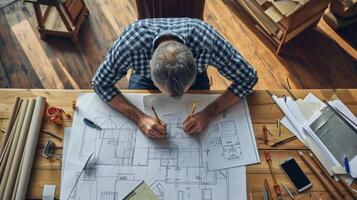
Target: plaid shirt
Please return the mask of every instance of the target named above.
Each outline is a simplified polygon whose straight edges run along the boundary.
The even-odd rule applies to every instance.
[[[158,18],[154,19],[148,19],[140,20],[128,26],[116,41],[96,73],[92,80],[92,85],[94,89],[101,98],[106,101],[110,101],[120,91],[114,86],[117,81],[127,74],[128,69],[131,68],[135,74],[151,78],[149,62],[153,54],[155,42],[160,36],[167,35],[175,36],[191,50],[195,59],[199,73],[205,72],[209,64],[216,67],[221,74],[232,82],[228,89],[237,96],[242,97],[250,94],[258,79],[256,72],[228,41],[227,41],[210,25],[198,19],[184,18]]]

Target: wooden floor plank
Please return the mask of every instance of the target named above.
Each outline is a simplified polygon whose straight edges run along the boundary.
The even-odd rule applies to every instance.
[[[21,2],[15,2],[0,11],[0,22],[1,26],[0,35],[0,62],[2,66],[0,77],[4,77],[5,81],[0,81],[0,88],[66,88],[70,89],[75,88],[87,89],[91,88],[91,78],[122,30],[129,24],[135,21],[137,17],[134,1],[120,0],[115,2],[107,0],[86,1],[90,12],[79,33],[79,44],[73,44],[70,39],[57,37],[49,37],[45,42],[40,39],[36,29],[37,24],[32,6]],[[275,89],[282,88],[281,84],[285,84],[288,77],[292,88],[357,88],[357,54],[356,50],[357,32],[348,26],[337,33],[321,20],[316,30],[311,30],[303,33],[283,48],[281,55],[277,56],[271,44],[256,28],[243,9],[232,0],[212,0],[206,1],[204,17],[207,22],[211,24],[228,40],[232,43],[254,68],[258,71],[259,79],[256,89]],[[212,89],[226,89],[230,83],[215,70],[209,69],[209,74],[213,80]],[[123,79],[118,85],[123,88],[127,87],[128,79]],[[27,44],[31,42],[31,49]],[[17,59],[18,54],[21,58]]]

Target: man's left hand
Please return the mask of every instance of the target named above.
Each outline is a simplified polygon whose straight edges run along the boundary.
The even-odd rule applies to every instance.
[[[202,133],[204,130],[206,128],[213,118],[213,116],[211,116],[204,111],[202,111],[187,117],[188,118],[184,121],[183,126],[184,130],[186,133],[191,135],[198,134]]]

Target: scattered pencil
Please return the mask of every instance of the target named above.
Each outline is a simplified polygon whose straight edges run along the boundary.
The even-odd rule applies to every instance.
[[[287,138],[286,138],[276,142],[270,145],[272,147],[276,147],[289,142],[294,140],[298,138],[296,136],[292,136]]]
[[[273,136],[273,135],[265,125],[263,125],[263,131],[266,131],[269,135]]]
[[[62,141],[62,138],[59,136],[53,133],[52,133],[45,129],[42,129],[42,133],[43,132],[51,136],[53,136],[53,137]]]
[[[283,187],[287,192],[288,194],[291,198],[292,199],[294,200],[295,198],[293,194],[287,186],[283,183],[282,182]]]
[[[277,125],[278,131],[279,135],[278,133],[279,137],[281,137],[281,128],[280,121],[281,120],[277,119]]]
[[[274,185],[273,186],[275,192],[279,200],[283,199],[282,198],[281,190],[279,184],[278,185],[277,180],[272,170],[272,162],[271,157],[269,151],[265,151],[265,157],[266,161],[268,164],[271,175],[272,176]]]
[[[317,177],[328,192],[333,198],[334,199],[338,200],[342,200],[344,198],[339,195],[339,194],[335,192],[333,187],[329,182],[323,175],[313,164],[302,151],[298,151],[299,154],[302,159],[305,163]]]

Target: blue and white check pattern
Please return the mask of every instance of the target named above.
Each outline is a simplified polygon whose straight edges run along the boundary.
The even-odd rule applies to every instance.
[[[94,89],[101,98],[106,101],[110,101],[119,91],[114,85],[119,80],[127,74],[128,69],[132,69],[133,73],[150,78],[151,76],[149,62],[153,53],[155,41],[161,36],[166,35],[171,35],[175,36],[192,51],[193,55],[196,61],[199,74],[207,70],[208,64],[216,67],[221,74],[232,82],[228,89],[237,96],[242,97],[251,94],[258,79],[256,72],[228,41],[227,41],[210,25],[198,19],[184,18],[156,18],[154,19],[148,19],[140,20],[128,26],[116,41],[103,62],[98,69],[92,80],[92,85]]]

